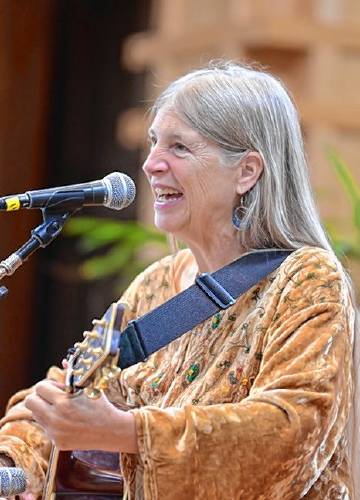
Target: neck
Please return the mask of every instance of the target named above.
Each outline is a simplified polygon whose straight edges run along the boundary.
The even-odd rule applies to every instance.
[[[229,233],[227,235],[225,230],[222,234],[218,234],[214,237],[209,238],[205,241],[190,241],[186,243],[194,255],[199,273],[206,272],[211,273],[230,263],[241,256],[244,252],[241,248],[237,232]]]

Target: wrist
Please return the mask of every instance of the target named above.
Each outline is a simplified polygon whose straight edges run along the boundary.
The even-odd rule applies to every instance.
[[[113,428],[115,429],[116,435],[116,451],[121,451],[119,452],[134,454],[138,453],[137,433],[136,428],[135,418],[132,412],[128,411],[119,410],[114,408],[116,415],[116,424]]]

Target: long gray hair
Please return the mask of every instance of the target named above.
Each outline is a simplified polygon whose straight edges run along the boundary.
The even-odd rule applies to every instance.
[[[241,203],[245,208],[243,224],[248,229],[239,233],[243,250],[272,247],[296,249],[305,245],[316,246],[332,251],[318,215],[308,176],[308,169],[297,111],[289,94],[281,82],[271,74],[248,66],[220,60],[204,68],[189,73],[170,84],[157,99],[152,110],[154,116],[164,106],[170,106],[186,123],[219,146],[228,165],[235,164],[249,151],[257,151],[262,157],[264,164],[263,174],[255,185],[245,196]],[[355,459],[360,452],[358,445],[359,437],[357,414],[353,414],[350,440],[355,488],[358,473]],[[354,355],[355,372],[359,361],[357,341],[355,334]],[[357,376],[354,372],[355,387]]]
[[[262,177],[241,201],[245,209],[243,225],[250,228],[241,234],[241,244],[245,250],[270,247],[297,248],[307,244],[331,249],[320,223],[312,194],[308,177],[308,170],[297,112],[287,92],[278,80],[270,74],[234,63],[221,62],[200,70],[196,70],[176,80],[157,98],[153,110],[154,114],[165,105],[169,105],[191,126],[220,147],[226,160],[230,163],[235,163],[249,150],[257,151],[262,156],[265,168]]]

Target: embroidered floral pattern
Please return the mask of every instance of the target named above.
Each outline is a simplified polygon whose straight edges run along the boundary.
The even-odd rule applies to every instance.
[[[114,381],[106,395],[116,404],[133,409],[141,452],[141,462],[133,455],[122,454],[122,469],[129,488],[129,500],[135,499],[135,490],[144,485],[144,491],[137,493],[146,500],[183,498],[183,491],[176,496],[176,484],[183,485],[191,460],[202,465],[197,469],[196,488],[189,482],[186,492],[187,498],[198,498],[200,489],[208,500],[219,499],[219,486],[214,470],[214,455],[218,464],[223,464],[221,478],[226,487],[226,497],[245,500],[259,498],[278,499],[280,490],[283,497],[324,500],[339,492],[350,498],[349,477],[342,438],[350,401],[350,363],[349,319],[351,307],[342,275],[333,257],[321,249],[304,248],[297,251],[272,275],[242,297],[227,311],[213,317],[151,356],[147,361],[122,371],[119,380]],[[50,444],[46,436],[31,423],[22,403],[27,391],[16,394],[10,403],[12,408],[3,421],[0,431],[0,450],[13,457],[17,465],[26,469],[35,492],[40,496]],[[180,285],[172,280],[178,270],[194,263],[190,251],[182,251],[155,264],[139,277],[123,296],[129,306],[125,321],[138,317],[172,297]],[[320,454],[316,447],[316,435],[327,436]],[[52,370],[52,379],[61,380],[63,373]],[[340,358],[342,383],[338,383],[338,363]],[[314,484],[303,497],[302,492],[308,484]],[[306,426],[300,425],[306,407]],[[305,390],[311,406],[303,402]],[[254,474],[255,467],[261,476],[261,482]],[[291,325],[291,331],[284,332],[284,325]],[[227,467],[230,456],[233,466]],[[279,469],[282,474],[279,488]],[[326,355],[326,371],[323,364]]]
[[[161,374],[157,376],[151,383],[151,388],[154,390],[156,390],[158,387],[161,381],[163,374]]]
[[[185,377],[188,383],[189,382],[190,383],[194,381],[197,376],[198,376],[200,371],[200,367],[199,363],[193,363],[185,373]]]
[[[219,327],[221,320],[221,313],[217,313],[213,318],[212,323],[212,329],[215,329]]]

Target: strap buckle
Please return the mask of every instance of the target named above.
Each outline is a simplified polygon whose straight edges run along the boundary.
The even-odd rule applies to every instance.
[[[216,305],[222,309],[226,309],[235,303],[235,298],[219,283],[215,280],[211,274],[207,273],[203,273],[198,275],[195,282],[200,288]]]
[[[123,369],[136,363],[145,361],[148,355],[142,341],[141,335],[137,327],[137,320],[131,320],[128,324],[124,331],[120,335],[119,347],[120,351],[119,361],[118,365]]]

